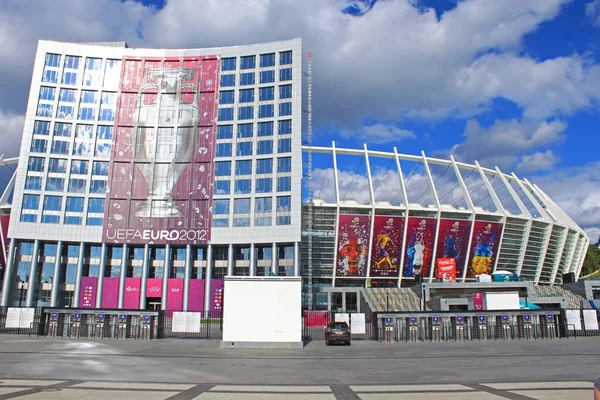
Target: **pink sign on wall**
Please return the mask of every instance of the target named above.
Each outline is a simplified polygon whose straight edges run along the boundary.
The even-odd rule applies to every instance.
[[[79,308],[95,308],[97,292],[97,277],[82,277],[81,280],[79,299]]]
[[[159,278],[148,278],[147,280],[146,295],[147,298],[161,298],[162,296],[162,285],[163,279]]]
[[[121,82],[114,128],[113,144],[107,188],[107,205],[103,240],[110,243],[207,244],[210,239],[213,171],[214,167],[215,139],[220,62],[217,56],[157,58],[124,57],[122,65]]]
[[[174,311],[182,311],[183,307],[183,279],[171,278],[168,281],[167,307],[167,310]]]
[[[204,309],[205,279],[190,279],[190,288],[188,310],[191,311],[203,311]]]
[[[211,300],[210,309],[211,312],[219,316],[223,309],[224,289],[224,279],[215,279],[211,281],[211,293],[210,302]]]
[[[119,277],[104,277],[103,280],[102,296],[102,300],[101,304],[102,308],[117,308],[118,304]]]
[[[126,278],[125,283],[124,295],[123,306],[126,309],[138,309],[139,307],[140,294],[141,278]]]

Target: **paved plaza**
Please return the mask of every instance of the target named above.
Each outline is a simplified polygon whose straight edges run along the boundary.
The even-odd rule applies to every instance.
[[[219,349],[219,341],[191,340],[164,340],[140,341],[50,339],[0,335],[0,399],[210,399],[485,399],[574,399],[591,399],[593,382],[600,373],[600,338],[515,341],[416,343],[353,342],[352,346],[326,346],[321,342],[311,342],[302,350],[261,350]]]

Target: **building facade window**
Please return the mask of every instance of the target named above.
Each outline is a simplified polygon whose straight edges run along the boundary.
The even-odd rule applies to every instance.
[[[231,87],[235,86],[235,75],[233,74],[225,74],[220,76],[220,87]]]
[[[261,54],[260,57],[260,66],[261,68],[268,67],[274,67],[275,65],[275,53],[270,53],[268,54]]]
[[[233,125],[219,125],[217,128],[217,139],[231,139],[233,136]]]
[[[237,138],[249,138],[253,137],[253,124],[238,124],[238,129]]]
[[[245,73],[241,73],[240,76],[240,86],[254,85],[255,83],[255,73],[253,72],[249,72]]]
[[[240,59],[240,69],[254,69],[256,65],[256,57],[253,55],[249,56],[242,56]]]
[[[273,160],[269,158],[265,159],[257,159],[256,162],[257,174],[271,174],[273,171]]]
[[[231,161],[217,161],[219,162],[215,162],[215,172],[216,176],[230,176],[231,174]]]
[[[230,143],[217,143],[216,150],[216,157],[231,157],[232,153],[232,144]]]
[[[240,107],[239,108],[238,119],[240,120],[244,120],[253,119],[254,117],[254,107],[252,106],[242,106]]]
[[[237,161],[236,162],[236,176],[251,175],[252,175],[252,161],[250,160],[239,160]]]
[[[273,141],[271,140],[263,140],[257,142],[257,155],[265,155],[272,154],[273,152]]]
[[[274,100],[274,87],[272,86],[268,86],[270,87],[265,87],[259,88],[259,100],[262,101],[270,101]]]
[[[232,108],[219,108],[218,120],[221,121],[233,121],[234,117],[234,109]]]
[[[282,85],[280,86],[279,87],[279,98],[281,99],[285,99],[292,98],[292,85]]]
[[[239,102],[241,103],[245,103],[254,102],[254,89],[241,89],[239,92]]]
[[[280,70],[280,81],[288,81],[292,80],[292,68],[284,68]]]
[[[236,60],[235,56],[230,58],[223,58],[221,61],[221,70],[224,71],[234,71],[236,68]]]
[[[270,118],[274,117],[274,105],[272,104],[261,104],[259,107],[259,118]]]
[[[234,104],[234,96],[235,92],[232,90],[230,91],[220,91],[219,94],[219,104]]]
[[[292,64],[292,51],[285,51],[279,53],[280,57],[280,65],[285,65]]]
[[[237,143],[236,156],[251,156],[252,154],[252,147],[253,143],[251,141],[247,141],[245,142],[239,142]]]
[[[287,153],[291,152],[292,148],[291,147],[291,139],[289,138],[278,139],[278,153]]]

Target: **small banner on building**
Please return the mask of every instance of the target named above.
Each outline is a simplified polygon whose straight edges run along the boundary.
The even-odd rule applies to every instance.
[[[437,258],[437,271],[438,281],[446,283],[451,283],[456,282],[456,263],[454,258]]]

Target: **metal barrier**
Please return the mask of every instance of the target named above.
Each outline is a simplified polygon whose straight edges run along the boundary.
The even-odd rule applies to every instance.
[[[382,313],[376,317],[378,327],[377,331],[378,335],[377,339],[381,342],[454,341],[472,341],[550,339],[569,338],[569,329],[562,323],[564,319],[561,310],[525,311],[506,310],[508,311],[466,312],[454,312]]]

